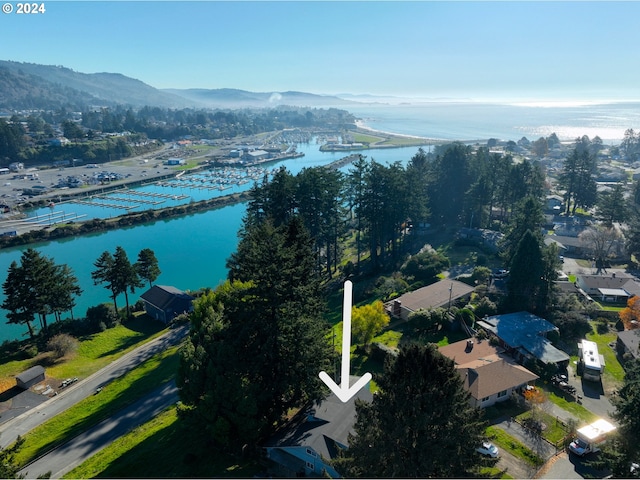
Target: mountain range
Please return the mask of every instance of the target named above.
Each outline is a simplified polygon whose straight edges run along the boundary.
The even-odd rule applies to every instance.
[[[116,73],[80,73],[66,67],[0,60],[0,109],[9,110],[50,110],[63,108],[78,110],[94,107],[112,107],[118,105],[134,107],[150,106],[166,108],[216,108],[223,109],[246,108],[264,108],[279,105],[314,107],[321,107],[345,105],[353,102],[342,98],[294,91],[280,92],[252,92],[235,89],[157,89],[139,80]]]

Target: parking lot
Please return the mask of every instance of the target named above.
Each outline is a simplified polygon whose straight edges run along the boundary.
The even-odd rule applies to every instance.
[[[26,168],[17,172],[11,172],[0,176],[0,202],[12,209],[24,202],[34,200],[45,199],[54,201],[58,198],[69,194],[91,191],[102,188],[106,185],[121,184],[148,179],[165,175],[172,171],[159,160],[154,157],[142,157],[97,165],[93,164],[60,167],[56,168]],[[111,180],[96,181],[95,178],[98,174],[107,172],[113,176]],[[71,179],[78,179],[78,183],[75,188],[66,180]],[[23,193],[40,189],[42,193],[27,195]]]

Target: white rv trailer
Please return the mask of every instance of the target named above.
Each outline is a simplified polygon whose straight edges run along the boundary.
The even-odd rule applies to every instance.
[[[599,354],[597,345],[595,342],[583,339],[578,345],[578,353],[580,366],[582,370],[582,375],[583,379],[597,382],[601,380],[601,374],[604,369],[605,363],[603,356]]]

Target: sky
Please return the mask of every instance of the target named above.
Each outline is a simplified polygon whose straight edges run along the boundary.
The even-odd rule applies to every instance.
[[[233,88],[263,92],[295,90],[321,94],[349,93],[408,97],[539,101],[640,100],[640,62],[638,56],[640,41],[640,2],[563,2],[365,1],[194,1],[44,1],[45,13],[15,14],[18,1],[2,1],[13,6],[13,12],[0,15],[0,59],[63,66],[85,73],[104,72],[122,73],[158,88]]]

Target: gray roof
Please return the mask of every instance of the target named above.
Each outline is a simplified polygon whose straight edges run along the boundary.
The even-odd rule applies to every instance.
[[[373,396],[370,390],[370,384],[366,384],[354,397],[344,404],[333,393],[319,404],[308,407],[299,417],[298,421],[291,423],[271,438],[265,446],[281,447],[302,446],[310,447],[327,459],[331,459],[336,456],[339,448],[344,448],[348,446],[348,435],[351,431],[356,418],[355,403],[356,399],[372,402]],[[351,384],[355,383],[355,377],[351,378]]]
[[[21,382],[27,383],[41,375],[45,374],[45,368],[39,365],[37,365],[32,367],[27,370],[20,373],[20,374],[16,375],[16,379]]]
[[[453,302],[457,299],[469,295],[474,291],[474,287],[455,280],[442,280],[435,283],[405,294],[396,299],[395,301],[400,301],[402,306],[411,311],[441,307],[448,305],[449,299]],[[387,304],[393,304],[393,301]]]
[[[155,285],[149,289],[149,290],[142,294],[140,298],[158,308],[162,310],[166,310],[173,304],[183,305],[189,303],[193,300],[193,297],[174,287],[170,286],[165,286]]]
[[[640,285],[632,275],[622,272],[616,272],[614,277],[614,274],[602,275],[578,275],[578,281],[586,290],[599,289],[623,289],[630,295],[640,295]]]
[[[516,349],[521,350],[532,355],[541,361],[548,364],[569,361],[569,355],[553,346],[549,340],[543,336],[548,332],[558,330],[554,325],[542,318],[524,311],[514,313],[489,317],[478,322],[480,326],[492,332],[510,347]]]
[[[635,358],[638,358],[640,351],[640,329],[636,329],[634,330],[629,330],[618,332],[618,338],[624,345],[627,351],[631,352]]]

